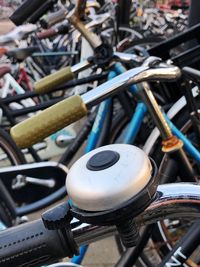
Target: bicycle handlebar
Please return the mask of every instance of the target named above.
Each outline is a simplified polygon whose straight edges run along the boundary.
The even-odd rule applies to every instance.
[[[0,266],[4,267],[17,266],[21,266],[22,263],[27,266],[41,266],[43,262],[50,263],[54,262],[63,257],[68,256],[69,249],[64,239],[59,231],[55,231],[47,230],[44,226],[42,220],[38,220],[32,222],[15,227],[10,228],[5,231],[1,232],[0,245]]]
[[[36,93],[40,94],[44,94],[49,92],[60,85],[61,85],[73,79],[74,79],[74,74],[71,69],[71,67],[65,67],[60,70],[55,72],[55,73],[48,75],[38,81],[34,83],[34,88]]]
[[[81,71],[90,66],[90,63],[86,60],[82,62],[75,65],[71,67],[67,67],[60,69],[62,70],[57,71],[52,74],[48,75],[34,83],[34,88],[36,93],[41,94],[49,93],[50,92],[54,89],[63,84],[75,78],[75,74]]]
[[[40,266],[49,262],[55,261],[64,257],[70,256],[71,251],[70,242],[62,234],[60,230],[47,230],[44,226],[42,220],[32,221],[0,232],[0,267],[21,266],[30,266],[31,264],[35,266]],[[138,225],[146,225],[158,222],[157,221],[171,218],[174,219],[186,218],[195,219],[200,217],[200,186],[198,185],[186,183],[174,183],[176,184],[162,185],[158,186],[157,192],[160,192],[152,203],[142,214],[135,218]],[[77,221],[75,222],[71,221],[71,225],[73,236],[73,240],[78,246],[85,245],[112,235],[116,232],[116,227],[112,226],[99,226],[89,225],[85,223],[77,225]]]
[[[48,28],[49,28],[59,22],[63,21],[65,19],[67,12],[65,9],[61,9],[53,13],[51,13],[47,15],[41,19],[40,23],[42,27],[47,29]]]
[[[41,79],[34,83],[34,88],[36,93],[39,94],[43,94],[51,92],[53,90],[63,84],[75,78],[75,74],[76,74],[86,69],[92,65],[89,61],[85,60],[71,67],[66,67],[47,76]],[[140,62],[142,60],[138,56],[130,54],[115,52],[113,57],[125,63],[128,63],[132,61],[136,62]],[[52,29],[47,32],[47,34],[51,33],[54,34],[54,30]],[[38,33],[39,37],[40,35],[44,35],[46,34],[42,32],[42,33]]]
[[[175,80],[180,77],[180,72],[179,68],[174,66],[157,68],[153,68],[151,69],[145,66],[135,68],[128,71],[86,93],[80,97],[81,96],[76,95],[64,100],[34,116],[26,120],[11,128],[11,135],[17,145],[21,148],[29,147],[38,142],[42,140],[48,136],[74,122],[83,117],[87,114],[87,108],[95,105],[104,100],[104,99],[113,95],[130,85],[144,81],[161,80],[171,80],[169,81]]]
[[[11,129],[11,134],[17,145],[22,148],[29,147],[38,142],[43,140],[46,137],[52,134],[58,130],[80,119],[87,114],[87,109],[82,100],[80,96],[75,95],[56,104],[46,109],[30,119],[23,122],[17,125]]]

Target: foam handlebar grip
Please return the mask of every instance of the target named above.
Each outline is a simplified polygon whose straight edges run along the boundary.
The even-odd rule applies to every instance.
[[[13,139],[20,148],[26,148],[30,147],[34,144],[41,141],[48,136],[78,120],[85,116],[87,113],[87,109],[82,99],[79,95],[75,95],[64,100],[52,106],[32,117],[26,120],[11,128],[11,135]]]
[[[71,72],[71,67],[65,67],[58,71],[45,77],[34,83],[35,92],[39,94],[44,94],[50,92],[54,89],[63,84],[73,79],[74,79],[74,75],[72,71]]]

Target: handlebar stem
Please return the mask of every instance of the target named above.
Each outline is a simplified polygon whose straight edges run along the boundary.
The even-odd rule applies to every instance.
[[[86,106],[90,107],[102,101],[106,98],[111,96],[124,88],[133,84],[151,80],[151,81],[155,80],[170,81],[170,82],[175,80],[179,78],[181,74],[180,70],[179,68],[175,66],[161,67],[154,68],[150,68],[146,66],[142,66],[130,70],[99,86],[93,90],[82,95],[82,99]]]

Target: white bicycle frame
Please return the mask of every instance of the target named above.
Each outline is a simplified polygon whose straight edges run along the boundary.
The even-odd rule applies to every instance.
[[[4,84],[0,91],[1,97],[2,98],[6,98],[11,90],[15,89],[16,94],[21,94],[25,93],[25,91],[17,82],[10,73],[8,73],[3,76]],[[10,105],[11,108],[16,109],[20,109],[24,107],[22,106],[26,107],[35,106],[36,104],[31,98],[27,98],[29,99],[23,100],[21,101],[22,105],[21,105],[18,103],[14,102],[11,104]],[[0,118],[0,122],[2,122],[2,118],[3,114],[2,113],[2,109],[1,111]]]

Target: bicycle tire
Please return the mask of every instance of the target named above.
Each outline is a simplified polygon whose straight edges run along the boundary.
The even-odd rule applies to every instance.
[[[22,152],[18,149],[16,145],[11,138],[8,133],[7,133],[2,129],[0,129],[0,148],[5,154],[8,159],[10,164],[8,165],[13,165],[24,164],[25,162],[24,156],[23,156]],[[7,198],[11,198],[8,192],[7,193],[7,197],[5,193],[4,195],[5,197],[0,196],[0,219],[1,223],[7,227],[13,226],[12,225],[16,218],[14,214],[15,213],[11,211],[10,202],[12,206],[12,199],[10,200]],[[1,190],[7,190],[5,189],[1,188],[3,189]],[[13,210],[15,208],[13,207],[12,207]],[[7,160],[6,163],[8,162]],[[6,166],[7,168],[7,163]],[[13,205],[14,206],[14,202]]]
[[[22,164],[26,163],[23,153],[21,151],[14,142],[10,136],[7,132],[0,128],[0,148],[5,152],[8,157],[10,161],[11,165],[15,165]]]
[[[137,31],[129,27],[125,26],[120,26],[118,30],[118,32],[114,32],[116,31],[111,27],[106,28],[101,31],[101,35],[104,37],[108,40],[109,40],[110,44],[115,46],[119,43],[118,42],[126,38],[129,38],[130,40],[134,40],[138,39],[143,38],[143,35]]]
[[[170,233],[170,229],[167,229],[167,226],[163,223],[162,222],[157,225],[156,224],[155,229],[153,235],[153,240],[155,244],[155,247],[159,247],[159,252],[158,250],[159,255],[163,258],[164,257],[169,253],[172,248],[174,241],[174,239],[172,243],[172,238],[170,239],[171,234]],[[184,109],[176,115],[173,121],[176,126],[186,135],[187,135],[190,140],[195,142],[195,138],[194,133],[192,130],[192,125],[190,117],[189,119],[189,114],[186,109]],[[154,146],[154,152],[151,152],[152,157],[156,158],[156,160],[160,165],[162,169],[159,171],[161,172],[167,168],[167,164],[169,164],[169,158],[165,155],[164,155],[159,147],[159,145],[158,144],[155,148]],[[167,179],[164,172],[161,178],[161,182],[163,182]],[[200,108],[200,98],[197,98],[197,104],[199,110]],[[188,263],[187,264],[187,265],[192,267],[193,261],[192,259],[192,264]],[[200,148],[199,144],[194,144],[197,145],[199,149]],[[200,257],[199,257],[198,262],[199,264],[200,258]],[[195,169],[195,162],[193,166]],[[193,140],[191,140],[190,136],[191,138],[192,136]],[[153,156],[156,155],[156,157]]]
[[[128,53],[135,53],[135,51],[137,47],[141,47],[145,49],[148,54],[148,49],[157,44],[163,41],[164,39],[164,38],[156,36],[148,36],[150,37],[145,37],[138,39],[134,40],[131,42],[129,42],[125,48],[125,52]]]

